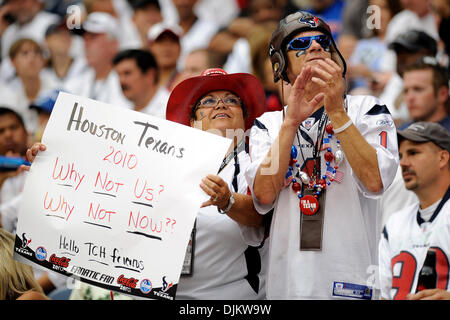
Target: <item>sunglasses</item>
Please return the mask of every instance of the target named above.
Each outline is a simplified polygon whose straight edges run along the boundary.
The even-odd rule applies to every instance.
[[[311,44],[314,39],[322,48],[326,50],[330,47],[331,43],[331,38],[327,35],[318,35],[314,36],[300,37],[292,39],[288,44],[288,50],[296,50],[296,51],[309,49],[308,48],[312,45]]]

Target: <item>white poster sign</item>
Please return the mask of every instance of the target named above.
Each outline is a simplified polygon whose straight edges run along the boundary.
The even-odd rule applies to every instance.
[[[31,167],[24,189],[24,201],[20,209],[17,230],[15,252],[15,258],[106,289],[141,297],[161,299],[174,299],[187,246],[196,215],[201,203],[208,198],[199,185],[203,177],[210,173],[216,173],[231,141],[222,137],[141,113],[65,93],[60,93],[41,141],[47,146],[47,151],[39,153]]]

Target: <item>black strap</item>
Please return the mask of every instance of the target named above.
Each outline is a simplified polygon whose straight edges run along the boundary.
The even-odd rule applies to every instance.
[[[389,239],[387,231],[386,226],[384,226],[382,233],[384,237],[388,242],[389,240]]]
[[[258,274],[260,273],[261,269],[261,259],[259,251],[256,247],[248,246],[244,253],[246,261],[247,269],[248,273],[245,277],[252,289],[257,293],[259,292],[259,286],[260,282]]]
[[[235,161],[234,166],[235,168],[232,183],[233,189],[234,187],[234,192],[238,192],[238,187],[237,176],[239,175],[240,171],[240,167],[238,159],[237,154],[238,153],[234,152],[234,157]]]

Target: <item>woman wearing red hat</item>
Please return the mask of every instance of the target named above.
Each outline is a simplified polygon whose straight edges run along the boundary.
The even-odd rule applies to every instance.
[[[217,175],[210,174],[202,180],[201,187],[211,198],[203,204],[199,211],[193,233],[192,245],[188,247],[185,263],[185,275],[180,278],[177,291],[177,299],[265,299],[264,280],[261,273],[262,259],[266,250],[265,246],[260,246],[260,237],[264,230],[261,217],[255,210],[251,196],[247,194],[247,185],[244,174],[250,161],[244,131],[250,128],[255,118],[265,111],[265,99],[263,87],[255,77],[246,73],[228,74],[220,69],[207,69],[200,76],[187,79],[174,88],[168,102],[166,114],[167,119],[213,133],[232,138],[234,142],[224,160]]]
[[[220,69],[207,69],[200,76],[187,79],[176,86],[172,92],[167,105],[166,119],[224,136],[230,137],[234,140],[217,174],[210,174],[202,180],[200,186],[211,198],[201,205],[187,250],[181,277],[177,287],[176,299],[235,299],[239,300],[252,299],[265,299],[264,257],[268,247],[260,243],[264,233],[263,216],[258,214],[253,205],[252,197],[246,193],[248,188],[244,174],[250,162],[244,130],[250,129],[255,118],[259,117],[265,110],[265,100],[264,89],[256,77],[244,73],[228,74]],[[42,144],[38,143],[27,151],[27,159],[32,162],[39,151],[43,151],[47,148]]]

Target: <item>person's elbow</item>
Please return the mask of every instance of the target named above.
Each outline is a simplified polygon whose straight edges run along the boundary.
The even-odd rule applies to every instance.
[[[247,226],[250,227],[258,227],[262,226],[263,222],[263,216],[258,213],[256,211],[248,217],[242,224]]]
[[[254,195],[258,202],[262,205],[271,205],[274,201],[276,197],[272,192],[267,192],[269,191],[258,189],[260,188],[255,188],[254,191]]]
[[[376,194],[382,192],[384,189],[383,183],[381,179],[382,178],[375,178],[373,179],[369,179],[366,184],[366,187],[369,192]]]

